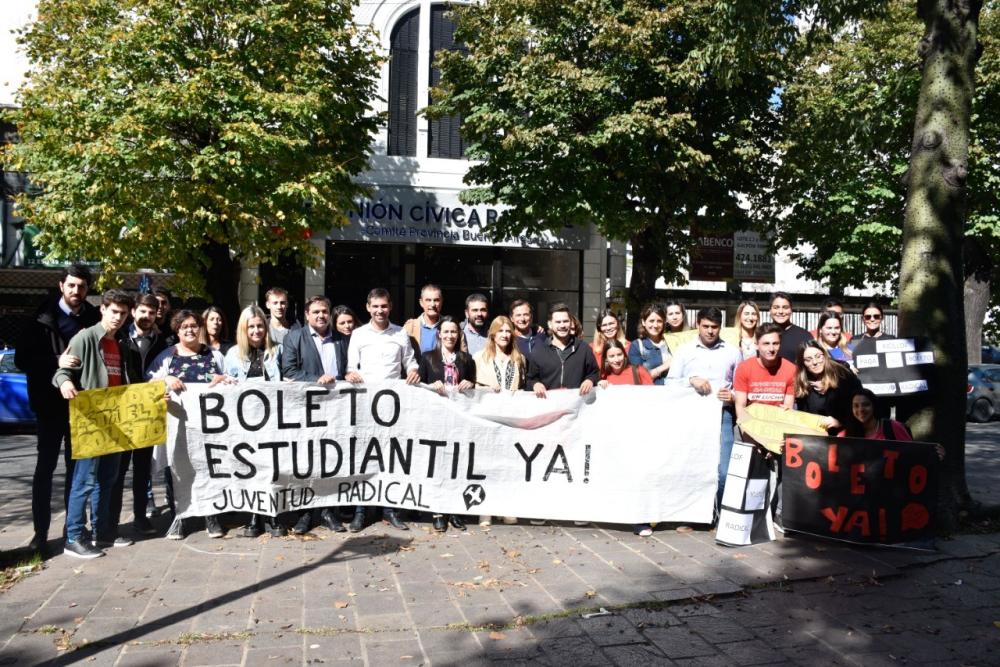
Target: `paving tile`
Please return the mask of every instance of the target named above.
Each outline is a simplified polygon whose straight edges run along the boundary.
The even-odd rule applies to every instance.
[[[714,655],[718,652],[709,644],[686,628],[681,626],[661,628],[647,628],[642,631],[643,636],[654,644],[671,659]]]

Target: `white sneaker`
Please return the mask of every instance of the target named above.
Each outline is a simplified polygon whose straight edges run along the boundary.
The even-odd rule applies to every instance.
[[[481,515],[479,518],[479,525],[484,528],[492,526],[492,516],[488,515]]]
[[[508,525],[515,525],[519,522],[517,517],[510,517],[506,516],[502,518],[503,524]]]

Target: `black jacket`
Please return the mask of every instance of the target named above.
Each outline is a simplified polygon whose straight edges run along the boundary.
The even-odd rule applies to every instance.
[[[15,355],[15,365],[25,372],[30,405],[39,418],[68,416],[68,404],[51,382],[58,367],[58,358],[65,350],[70,340],[63,339],[58,326],[59,308],[58,302],[61,297],[55,297],[43,303],[18,342]],[[85,300],[78,316],[82,329],[98,324],[101,318],[99,310]]]
[[[168,336],[161,332],[156,332],[150,336],[150,345],[144,357],[133,339],[129,335],[131,324],[121,328],[116,335],[122,355],[124,370],[129,383],[145,382],[147,370],[160,353],[168,347]]]
[[[543,345],[535,346],[528,358],[526,381],[526,389],[530,390],[534,384],[541,382],[546,389],[577,388],[587,379],[596,384],[600,378],[600,371],[590,345],[577,339],[572,340],[569,347],[570,351],[564,362],[561,358],[550,337]]]
[[[282,377],[287,380],[314,382],[324,374],[321,358],[311,337],[311,330],[307,325],[288,332],[282,343],[282,360],[281,367]],[[337,380],[343,380],[345,376],[347,367],[347,351],[350,338],[342,335],[336,329],[331,327],[331,332],[334,343],[337,362]]]
[[[440,348],[436,348],[420,355],[419,366],[420,381],[426,384],[431,384],[437,381],[444,381],[444,365]],[[459,375],[459,380],[467,380],[475,385],[476,379],[476,364],[469,353],[458,350],[456,354],[456,365]]]

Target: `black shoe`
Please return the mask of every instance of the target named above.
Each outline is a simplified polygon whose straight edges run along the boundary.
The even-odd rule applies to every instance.
[[[278,521],[276,517],[272,517],[266,516],[264,519],[264,527],[271,537],[282,537],[286,536],[288,532],[284,526]]]
[[[448,522],[444,515],[434,515],[433,520],[433,528],[435,532],[441,533],[446,532],[448,526]]]
[[[133,531],[138,535],[153,535],[157,533],[156,528],[150,523],[148,519],[142,518],[136,518],[133,522]]]
[[[76,541],[71,543],[67,542],[64,547],[64,553],[77,558],[90,559],[101,557],[105,555],[103,551],[93,546],[87,541]]]
[[[365,528],[366,520],[366,511],[362,508],[358,508],[355,512],[354,516],[349,525],[349,531],[353,533],[359,532]]]
[[[240,532],[240,536],[247,538],[256,538],[262,535],[263,531],[260,525],[260,518],[257,516],[253,516],[248,524],[244,526]]]
[[[310,531],[312,524],[311,522],[312,518],[312,514],[311,510],[305,510],[290,531],[294,534],[304,534]]]
[[[222,537],[226,534],[217,516],[212,515],[204,517],[208,537],[213,539]]]
[[[409,528],[406,523],[401,520],[395,509],[387,508],[383,508],[383,520],[396,529],[405,531],[410,529]]]
[[[449,515],[449,523],[455,528],[461,531],[466,531],[466,525],[464,521],[460,516],[456,515]]]
[[[32,539],[29,543],[28,548],[31,552],[36,552],[44,556],[48,551],[48,543],[47,536],[39,533],[35,533]]]
[[[157,507],[154,500],[149,499],[147,503],[145,514],[146,518],[153,518],[158,516],[161,514],[161,510]]]
[[[320,520],[322,525],[331,531],[340,533],[341,532],[346,532],[346,529],[333,510],[329,508],[322,509],[322,511]]]

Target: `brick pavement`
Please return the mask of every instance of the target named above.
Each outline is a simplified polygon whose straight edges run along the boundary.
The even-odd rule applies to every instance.
[[[746,549],[716,547],[708,530],[685,533],[663,530],[644,540],[616,526],[502,526],[436,535],[420,524],[403,533],[379,524],[354,537],[316,529],[312,538],[210,540],[202,531],[181,543],[151,538],[92,562],[56,556],[41,570],[0,596],[0,664],[224,665],[349,663],[361,665],[592,664],[899,664],[907,662],[979,665],[998,664],[992,653],[999,649],[1000,535],[968,536],[940,543],[940,553],[867,549],[795,537]],[[6,545],[25,528],[17,460],[25,448],[0,437],[5,482],[0,494],[1,541]],[[584,620],[580,613],[602,607],[612,613]]]

